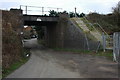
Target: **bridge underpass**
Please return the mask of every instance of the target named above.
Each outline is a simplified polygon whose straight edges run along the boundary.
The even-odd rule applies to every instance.
[[[44,33],[44,36],[45,46],[50,47],[62,47],[63,42],[62,44],[61,41],[62,43],[61,34],[58,33],[61,33],[61,28],[63,28],[59,25],[60,21],[59,22],[60,18],[61,17],[56,16],[58,17],[49,16],[45,16],[33,15],[23,15],[24,23],[24,25],[33,26],[35,26],[37,30],[35,31],[37,31],[39,36],[42,34],[39,34],[40,29],[42,29]]]
[[[81,54],[65,53],[59,53],[48,50],[46,51],[47,50],[43,51],[38,49],[37,50],[33,51],[35,50],[30,51],[33,53],[29,61],[24,65],[12,74],[6,78],[109,78],[117,78],[118,76],[118,64],[114,63],[113,62],[108,60],[105,58],[92,56],[85,54],[86,55]],[[46,38],[50,46],[64,47],[63,46],[70,48],[75,48],[84,49],[84,44],[85,40],[84,35],[80,29],[69,21],[66,20],[63,15],[62,20],[59,16],[57,23],[52,25],[48,21],[48,25],[45,21],[42,22],[41,18],[29,18],[27,22],[27,19],[26,22],[24,20],[24,24],[34,25],[38,25],[38,27],[44,26],[45,27],[46,25],[47,31],[46,29],[47,38]],[[27,42],[26,41],[26,45],[30,46],[36,45],[37,41],[32,40]],[[30,45],[27,44],[28,42]],[[92,46],[93,45],[89,46],[92,47]],[[88,65],[89,67],[88,69]],[[30,19],[30,22],[29,20]]]
[[[45,34],[46,46],[51,47],[60,48],[64,48],[75,49],[88,50],[88,46],[87,44],[88,42],[90,47],[91,46],[89,50],[96,50],[99,42],[97,41],[93,41],[93,40],[88,38],[87,40],[84,33],[77,25],[75,25],[72,21],[71,22],[69,17],[68,14],[62,13],[55,17],[56,16],[48,16],[32,15],[23,15],[21,10],[14,9],[10,11],[14,12],[16,14],[21,14],[19,15],[22,23],[23,21],[24,23],[24,25],[31,25],[40,27],[44,26],[45,32]],[[20,28],[23,28],[23,24],[20,24]]]

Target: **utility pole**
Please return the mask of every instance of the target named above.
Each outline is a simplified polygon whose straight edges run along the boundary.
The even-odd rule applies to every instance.
[[[75,17],[77,17],[76,10],[76,6],[75,9]]]
[[[59,10],[59,8],[57,8],[57,13]]]
[[[44,15],[44,7],[42,7],[42,15]]]
[[[21,6],[20,4],[20,8],[21,10]]]

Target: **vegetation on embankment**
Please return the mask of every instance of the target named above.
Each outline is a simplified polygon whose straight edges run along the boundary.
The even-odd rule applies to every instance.
[[[24,54],[23,54],[24,52],[21,40],[21,36],[19,35],[18,28],[21,24],[21,17],[16,14],[12,13],[14,12],[6,11],[2,11],[2,76],[4,77],[12,71],[17,68],[25,62],[26,62],[26,58],[24,58]]]
[[[114,32],[119,32],[120,30],[118,23],[118,19],[117,21],[116,15],[112,14],[105,15],[96,13],[92,13],[88,15],[87,18],[92,24],[94,24],[95,27],[99,29],[99,27],[96,23],[100,24],[103,29],[109,34],[112,34]]]
[[[17,69],[24,64],[29,60],[29,56],[25,56],[29,54],[30,56],[30,49],[25,48],[23,52],[24,53],[20,60],[16,61],[15,61],[11,64],[10,64],[8,68],[3,68],[2,71],[2,77],[4,78],[5,77]]]
[[[101,50],[100,49],[97,53],[94,51],[85,50],[73,49],[59,48],[53,48],[53,50],[58,51],[71,52],[81,54],[86,54],[96,56],[103,56],[111,60],[113,60],[113,56],[112,51],[108,51],[104,52]]]
[[[107,15],[103,14],[101,14],[94,12],[96,13],[91,13],[87,15],[87,19],[92,23],[94,24],[95,27],[100,27],[96,24],[93,23],[97,23],[100,24],[103,29],[109,34],[111,34],[115,32],[120,32],[120,27],[119,29],[120,25],[120,16],[119,7],[117,6],[120,6],[120,4],[117,4],[116,7],[113,8],[113,12],[110,14],[105,14]]]

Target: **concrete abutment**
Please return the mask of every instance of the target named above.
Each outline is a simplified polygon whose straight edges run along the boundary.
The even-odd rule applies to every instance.
[[[68,14],[64,13],[63,13],[58,16],[60,17],[53,17],[53,20],[52,17],[46,16],[48,17],[42,16],[45,18],[41,18],[43,21],[35,21],[37,18],[38,17],[40,18],[41,17],[38,16],[27,16],[27,22],[26,24],[33,25],[45,26],[45,38],[46,46],[53,48],[64,48],[75,49],[88,50],[87,41],[86,43],[85,33],[79,28],[71,22],[69,17]],[[98,45],[98,42],[97,41],[93,41],[88,38],[88,41],[90,50],[96,50]],[[24,23],[25,24],[25,17],[24,15],[22,19],[21,19]],[[21,22],[20,26],[24,25]],[[30,22],[29,20],[30,18]]]

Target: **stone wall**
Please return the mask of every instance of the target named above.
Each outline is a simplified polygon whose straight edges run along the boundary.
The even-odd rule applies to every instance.
[[[23,22],[23,17],[22,10],[18,9],[10,9],[10,13],[14,15],[10,17],[12,18],[11,23],[13,26],[14,31],[16,31],[19,35],[21,32],[21,30],[22,32],[24,27]],[[15,21],[17,22],[12,22]]]
[[[4,68],[10,68],[8,67],[16,61],[20,60],[21,58],[23,47],[22,49],[21,39],[20,34],[19,36],[18,32],[19,34],[18,29],[21,25],[22,24],[18,21],[21,21],[20,15],[19,17],[18,14],[15,13],[10,11],[2,11],[2,58],[3,62],[2,60],[3,65],[2,65],[4,70]]]

